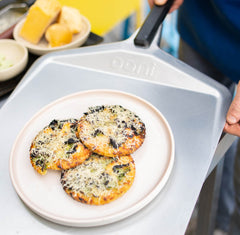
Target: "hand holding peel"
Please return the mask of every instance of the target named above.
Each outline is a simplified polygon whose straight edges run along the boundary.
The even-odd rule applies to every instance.
[[[240,81],[237,86],[237,89],[236,94],[231,104],[226,117],[226,122],[224,128],[224,132],[240,137]]]
[[[175,0],[173,3],[171,8],[170,9],[169,13],[174,12],[172,11],[176,10],[180,7],[184,0]],[[163,5],[168,1],[166,0],[148,0],[150,7],[154,6],[152,5],[155,4],[160,6]]]

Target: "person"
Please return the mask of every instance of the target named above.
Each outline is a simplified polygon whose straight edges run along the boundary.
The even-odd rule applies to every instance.
[[[235,94],[226,116],[226,122],[223,131],[230,134],[240,137],[240,68],[240,0],[233,1],[219,0],[175,0],[170,9],[170,13],[178,8],[178,30],[180,35],[179,54],[179,58],[185,62],[216,80],[227,86],[231,92]],[[218,226],[224,231],[232,235],[240,234],[240,143],[236,154],[237,149],[237,143],[235,143],[224,156],[224,167],[220,194],[219,207],[217,217]],[[148,0],[150,7],[154,4],[159,5],[165,4],[167,0]],[[234,177],[234,187],[232,182]]]

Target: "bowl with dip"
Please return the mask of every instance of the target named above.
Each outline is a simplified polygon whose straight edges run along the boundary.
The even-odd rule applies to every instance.
[[[25,46],[14,40],[10,39],[0,39],[0,81],[5,81],[12,78],[16,76],[23,71],[27,64],[28,60],[28,51]]]

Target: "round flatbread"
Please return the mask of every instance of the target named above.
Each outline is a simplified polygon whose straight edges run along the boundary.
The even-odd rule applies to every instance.
[[[79,137],[85,146],[97,154],[111,157],[120,156],[130,155],[140,147],[144,141],[145,137],[145,125],[137,115],[129,110],[124,108],[119,105],[105,105],[101,106],[90,107],[87,113],[84,113],[83,117],[80,120],[78,127],[78,133]]]
[[[39,132],[33,141],[30,148],[30,157],[31,163],[35,170],[42,175],[46,174],[47,169],[59,170],[68,169],[76,166],[82,163],[86,159],[90,156],[90,152],[80,141],[77,137],[77,120],[73,119],[67,120],[54,120],[47,126]]]
[[[94,205],[102,205],[113,201],[121,196],[126,193],[133,183],[135,175],[135,165],[134,161],[131,156],[125,156],[112,158],[98,155],[93,153],[91,156],[80,165],[77,166],[77,167],[62,171],[61,178],[61,182],[64,190],[74,199],[83,203]]]

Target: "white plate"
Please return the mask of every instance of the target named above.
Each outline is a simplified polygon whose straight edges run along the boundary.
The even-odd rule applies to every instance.
[[[174,160],[175,147],[172,132],[166,120],[160,112],[151,104],[140,98],[130,94],[113,90],[89,90],[83,92],[75,93],[57,100],[42,109],[27,123],[18,136],[12,149],[10,157],[10,174],[13,185],[20,198],[34,211],[41,216],[51,221],[65,225],[81,227],[86,227],[107,224],[117,221],[133,214],[138,211],[154,199],[164,186],[171,172]],[[104,104],[118,104],[136,113],[146,125],[146,137],[143,145],[131,156],[134,158],[136,166],[136,174],[134,182],[131,188],[121,197],[111,203],[99,206],[86,205],[76,201],[66,194],[60,183],[60,172],[48,170],[47,174],[43,176],[37,173],[31,165],[29,155],[29,148],[32,141],[37,133],[54,119],[79,118],[87,111],[89,106],[103,105]]]
[[[38,44],[33,44],[25,40],[20,36],[19,37],[19,32],[26,18],[22,19],[15,27],[13,33],[13,35],[14,39],[22,44],[26,47],[27,47],[30,52],[37,55],[42,55],[50,52],[68,49],[76,48],[84,44],[87,39],[89,35],[91,30],[91,26],[89,21],[86,17],[82,16],[83,27],[80,33],[76,34],[73,35],[73,37],[72,42],[62,46],[58,47],[54,47],[52,48],[48,46],[48,42],[46,41],[45,37],[42,37],[42,38]]]

